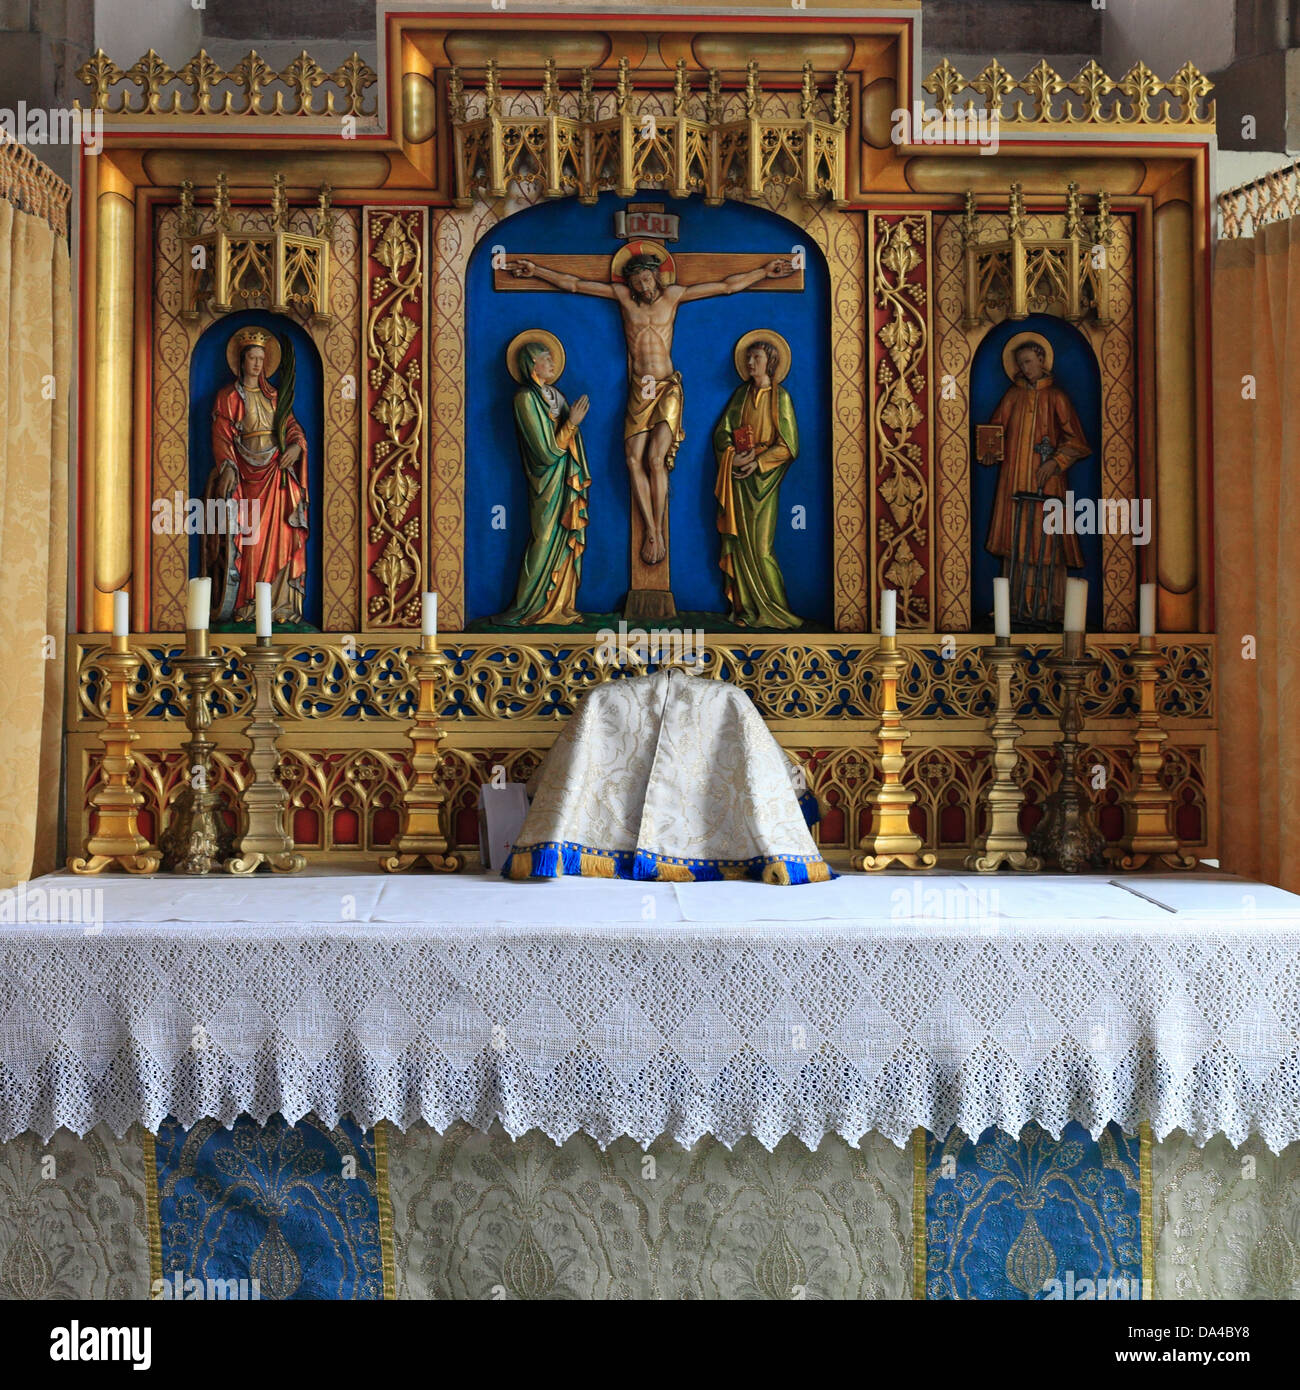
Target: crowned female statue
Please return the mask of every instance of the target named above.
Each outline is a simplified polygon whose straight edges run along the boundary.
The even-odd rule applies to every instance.
[[[520,386],[513,403],[516,433],[529,494],[530,538],[524,553],[514,604],[492,621],[512,625],[573,625],[583,620],[576,603],[586,539],[587,503],[590,475],[579,427],[590,406],[585,394],[570,405],[554,383],[564,370],[564,348],[553,334],[536,328],[517,335],[507,348],[507,365]]]
[[[739,626],[780,629],[799,628],[804,621],[789,608],[782,573],[774,552],[780,483],[798,452],[798,435],[793,405],[788,392],[779,384],[790,367],[791,350],[782,336],[764,329],[742,335],[735,348],[735,364],[743,383],[735,390],[714,432],[713,443],[717,465],[715,492],[718,506],[717,525],[721,538],[720,564],[731,621]]]
[[[225,353],[235,379],[216,393],[211,430],[213,464],[205,495],[229,503],[229,513],[257,517],[257,525],[250,536],[228,532],[204,537],[204,572],[213,578],[213,621],[243,623],[254,619],[254,583],[261,581],[271,583],[273,622],[303,624],[308,526],[308,464],[306,436],[293,414],[293,354],[289,339],[283,339],[284,366],[278,391],[268,380],[281,365],[282,342],[262,328],[246,327],[231,335]]]

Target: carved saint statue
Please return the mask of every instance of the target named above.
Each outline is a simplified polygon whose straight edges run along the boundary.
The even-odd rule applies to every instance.
[[[213,461],[205,492],[207,498],[219,498],[258,518],[256,530],[249,537],[229,532],[204,537],[204,573],[213,578],[212,611],[214,621],[244,623],[254,618],[254,583],[264,581],[272,585],[272,616],[275,623],[303,623],[308,526],[307,441],[293,413],[293,357],[290,343],[254,326],[232,334],[225,352],[235,380],[219,390],[214,401],[211,436]],[[285,349],[279,392],[267,379],[281,366],[282,343]]]
[[[1012,603],[1018,616],[1059,622],[1062,617],[1066,569],[1080,569],[1084,562],[1078,538],[1072,531],[1062,536],[1063,546],[1045,534],[1043,502],[1048,498],[1064,498],[1066,469],[1092,452],[1069,394],[1052,380],[1052,345],[1039,334],[1028,332],[1013,336],[1003,351],[1003,365],[1012,382],[987,425],[977,428],[977,455],[982,463],[1000,466],[985,548],[1002,559],[1003,576],[1023,575],[1022,592],[1012,592]]]
[[[742,291],[768,278],[783,278],[794,273],[789,259],[774,259],[753,270],[731,274],[718,281],[682,286],[672,282],[672,261],[665,247],[645,240],[625,246],[613,257],[611,282],[594,281],[546,267],[526,258],[511,259],[506,266],[516,277],[540,279],[563,290],[614,300],[621,310],[627,346],[629,388],[624,427],[626,461],[635,507],[642,521],[643,535],[640,559],[651,567],[667,558],[666,527],[669,473],[682,438],[683,391],[681,373],[674,369],[671,353],[678,306],[684,303]]]
[[[797,426],[791,396],[779,383],[789,370],[792,355],[788,344],[780,335],[764,329],[745,334],[735,346],[737,372],[745,379],[732,396],[714,432],[713,445],[717,463],[715,494],[718,505],[717,523],[721,538],[720,562],[731,622],[739,626],[782,629],[798,628],[803,622],[788,606],[783,577],[773,549],[778,518],[780,483],[798,452]]]
[[[587,504],[590,475],[579,427],[590,406],[586,394],[570,404],[554,383],[564,370],[565,356],[561,342],[550,332],[535,328],[515,336],[507,350],[507,365],[521,387],[514,396],[513,409],[521,460],[528,486],[530,537],[522,562],[514,603],[493,621],[511,625],[573,625],[583,620],[576,601],[586,540]]]

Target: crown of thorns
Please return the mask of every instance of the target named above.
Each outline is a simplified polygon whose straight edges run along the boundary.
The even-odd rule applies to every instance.
[[[644,254],[631,257],[624,265],[622,271],[624,280],[630,279],[631,275],[639,270],[646,269],[654,273],[657,279],[661,262],[653,256]]]

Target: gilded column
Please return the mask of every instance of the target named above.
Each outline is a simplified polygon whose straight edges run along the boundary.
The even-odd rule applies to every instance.
[[[1200,340],[1195,319],[1192,208],[1186,201],[1172,200],[1157,209],[1154,217],[1155,267],[1155,366],[1157,401],[1155,490],[1158,597],[1158,628],[1162,631],[1197,631],[1198,537],[1197,345]]]
[[[135,211],[130,186],[106,160],[102,162],[96,208],[96,233],[94,447],[90,462],[94,475],[94,504],[91,525],[94,613],[86,615],[98,627],[107,627],[111,618],[111,592],[128,586],[131,576],[132,435],[134,226]]]

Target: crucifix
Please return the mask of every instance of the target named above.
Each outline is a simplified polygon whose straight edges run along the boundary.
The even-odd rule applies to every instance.
[[[669,572],[668,482],[682,434],[683,383],[670,358],[677,312],[680,304],[755,288],[799,291],[804,287],[801,256],[772,257],[759,253],[690,253],[672,257],[662,239],[633,235],[641,229],[675,241],[677,218],[658,206],[633,204],[616,218],[616,230],[628,243],[613,255],[547,255],[545,261],[529,256],[510,256],[494,268],[494,287],[499,290],[558,290],[614,300],[621,311],[627,347],[628,397],[624,425],[624,451],[633,503],[630,558],[631,580],[624,615],[630,622],[676,617]]]

